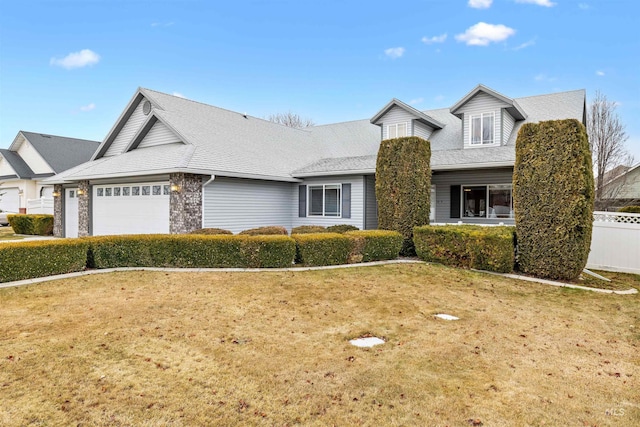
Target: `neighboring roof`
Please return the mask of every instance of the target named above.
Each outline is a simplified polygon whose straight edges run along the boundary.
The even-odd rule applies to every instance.
[[[101,142],[96,141],[30,132],[20,131],[24,136],[33,146],[54,171],[58,173],[85,162],[89,160]]]
[[[395,98],[394,98],[372,118],[369,121],[373,124],[377,124],[380,119],[390,110],[395,106],[400,108],[415,116],[418,120],[430,126],[435,129],[442,129],[445,125],[426,114],[403,102]]]
[[[515,100],[505,96],[496,91],[481,84],[480,84],[449,109],[451,113],[459,117],[458,110],[479,93],[482,92],[487,94],[509,105],[506,110],[517,120],[523,120],[527,118],[527,114],[525,112]]]
[[[34,173],[31,169],[21,157],[16,153],[7,149],[0,149],[0,155],[7,161],[17,175],[10,176],[6,176],[0,177],[4,179],[11,178],[29,179],[33,177]]]

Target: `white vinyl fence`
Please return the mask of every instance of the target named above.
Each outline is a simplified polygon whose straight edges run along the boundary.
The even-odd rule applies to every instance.
[[[54,199],[52,198],[43,197],[38,199],[27,199],[27,214],[49,214],[53,215],[54,211]]]
[[[587,268],[597,269],[640,274],[640,214],[632,214],[613,212],[596,212],[594,214],[593,233],[590,252],[587,264]]]

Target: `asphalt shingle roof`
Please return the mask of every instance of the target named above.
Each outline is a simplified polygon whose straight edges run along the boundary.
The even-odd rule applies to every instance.
[[[16,178],[28,179],[34,176],[34,173],[31,169],[21,157],[16,153],[7,149],[0,149],[0,155],[5,158],[5,159],[16,173],[17,174]]]
[[[29,132],[20,131],[57,174],[89,160],[98,147],[100,143],[95,141]]]

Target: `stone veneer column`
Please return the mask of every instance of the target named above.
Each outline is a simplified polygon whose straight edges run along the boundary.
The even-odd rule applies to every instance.
[[[176,173],[170,175],[170,186],[177,189],[171,191],[170,198],[170,234],[185,234],[202,227],[202,176],[192,174]]]
[[[56,237],[63,237],[63,206],[64,190],[61,184],[54,184],[54,194],[59,194],[56,196],[54,196],[54,216],[53,235]]]
[[[85,237],[90,235],[90,211],[91,189],[89,181],[80,181],[78,184],[78,191],[84,193],[78,196],[78,237]]]

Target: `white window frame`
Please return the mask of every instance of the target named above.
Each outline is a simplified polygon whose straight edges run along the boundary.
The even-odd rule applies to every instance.
[[[515,215],[513,207],[513,187],[512,183],[498,183],[496,184],[475,184],[461,185],[460,196],[460,218],[468,218],[491,219],[500,221],[509,220],[515,220]],[[490,196],[489,192],[491,187],[497,187],[499,186],[507,186],[511,189],[510,212],[509,217],[494,217],[490,216],[489,206]],[[464,199],[465,188],[470,188],[472,187],[485,187],[485,208],[483,216],[466,216],[465,213],[465,197]]]
[[[400,122],[402,123],[390,124],[392,125],[387,125],[387,139],[390,139],[404,137],[409,136],[409,123],[407,122]],[[404,126],[404,135],[399,135],[399,130],[400,126]],[[394,136],[391,136],[391,132],[393,128]]]
[[[338,218],[342,218],[342,196],[343,198],[342,183],[331,183],[327,184],[307,184],[307,207],[308,217],[317,217]],[[333,187],[332,189],[337,188],[339,191],[337,205],[338,215],[326,214],[325,198],[327,187]],[[312,208],[311,210],[312,201],[311,199],[312,189],[318,189],[320,186],[322,189],[322,214],[312,214]]]
[[[474,114],[470,115],[469,124],[469,145],[474,146],[481,146],[496,145],[495,119],[495,112],[484,112],[486,113]],[[484,129],[484,118],[490,116],[491,116],[492,120],[492,138],[491,142],[484,142],[482,137]],[[480,118],[480,142],[473,142],[473,122],[475,118]]]

